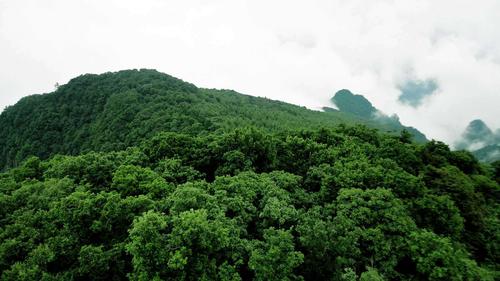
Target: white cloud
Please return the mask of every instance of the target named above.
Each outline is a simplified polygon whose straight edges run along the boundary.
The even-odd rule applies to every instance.
[[[314,108],[325,105],[337,89],[347,88],[366,97],[387,114],[397,113],[403,123],[417,127],[429,136],[452,143],[471,119],[481,118],[492,128],[500,127],[499,109],[500,99],[500,34],[496,29],[499,24],[500,2],[496,0],[467,1],[463,0],[366,1],[328,0],[306,1],[249,1],[233,0],[211,1],[168,1],[154,0],[136,1],[0,0],[0,108],[13,103],[25,95],[52,91],[54,83],[66,83],[70,78],[85,73],[98,73],[129,68],[154,68],[203,87],[234,89],[242,93],[282,100]],[[409,71],[418,79],[437,79],[440,92],[425,99],[421,107],[414,108],[398,103],[398,83],[407,76]]]

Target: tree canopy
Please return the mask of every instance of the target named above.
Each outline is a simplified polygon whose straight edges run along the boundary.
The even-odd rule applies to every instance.
[[[46,160],[31,157],[0,175],[0,280],[386,280],[493,280],[498,277],[500,235],[498,174],[492,166],[478,163],[475,159],[450,150],[440,142],[412,143],[404,133],[400,136],[383,134],[363,126],[340,126],[331,128],[275,132],[253,127],[196,135],[165,131],[128,149],[110,152],[89,152],[74,156],[56,155]]]

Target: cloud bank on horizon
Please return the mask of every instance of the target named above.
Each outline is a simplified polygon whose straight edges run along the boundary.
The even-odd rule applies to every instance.
[[[388,114],[397,113],[402,123],[416,127],[430,137],[454,143],[470,120],[480,118],[493,128],[500,128],[500,34],[497,29],[500,23],[500,0],[464,0],[364,1],[328,0],[306,1],[259,1],[227,0],[209,1],[115,0],[111,1],[19,0],[0,0],[0,109],[13,104],[23,96],[52,91],[56,82],[61,84],[82,73],[97,73],[132,68],[154,68],[202,87],[232,89],[247,94],[281,100],[313,108],[325,106],[337,90],[346,88],[369,99],[375,106]]]

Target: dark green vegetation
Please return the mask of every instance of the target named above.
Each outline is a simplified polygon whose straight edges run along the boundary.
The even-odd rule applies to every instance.
[[[356,95],[345,89],[344,89],[337,92],[331,100],[333,104],[335,104],[339,111],[327,107],[323,108],[328,112],[338,112],[347,113],[363,119],[361,120],[369,121],[385,128],[387,128],[391,131],[399,132],[400,131],[405,130],[411,133],[417,142],[426,142],[427,140],[424,134],[412,127],[406,127],[401,124],[397,115],[389,116],[385,114],[376,108],[362,95]]]
[[[203,89],[154,70],[129,70],[99,75],[88,74],[75,78],[65,85],[61,86],[53,93],[26,97],[13,106],[6,108],[0,116],[0,170],[17,165],[29,155],[34,155],[44,159],[55,153],[76,155],[88,151],[111,151],[124,149],[152,136],[162,131],[180,132],[197,135],[218,130],[226,131],[243,126],[254,126],[273,132],[289,129],[331,127],[342,123],[349,124],[361,123],[386,131],[400,132],[404,127],[396,127],[343,112],[319,112],[277,101],[238,94],[234,91]]]
[[[239,129],[226,133],[192,136],[176,133],[162,133],[138,146],[120,152],[98,153],[92,152],[76,156],[56,156],[46,161],[31,157],[20,166],[0,175],[0,269],[3,280],[200,280],[371,280],[493,280],[494,271],[498,269],[500,240],[498,167],[480,165],[468,152],[452,152],[442,143],[432,142],[422,145],[411,143],[406,132],[399,136],[382,135],[365,127],[341,127],[274,135],[257,129]]]
[[[466,149],[472,152],[476,158],[484,162],[489,162],[500,161],[500,129],[497,129],[494,133],[482,120],[478,119],[470,122],[463,134],[461,138],[455,145],[458,149]]]
[[[342,121],[355,122],[356,116],[338,112],[324,113],[310,111],[283,103],[245,96],[228,91],[205,90],[153,71],[126,71],[120,73],[80,77],[51,94],[27,98],[1,115],[3,140],[4,166],[13,166],[0,175],[0,280],[364,280],[494,280],[499,277],[500,263],[500,163],[481,164],[467,151],[452,151],[442,142],[415,143],[406,130],[397,135],[381,133],[365,126],[334,125]],[[28,154],[39,155],[21,161]]]

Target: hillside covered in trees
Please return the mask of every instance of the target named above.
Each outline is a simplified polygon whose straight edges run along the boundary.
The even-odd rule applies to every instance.
[[[360,123],[385,131],[398,132],[406,128],[400,125],[388,124],[346,112],[319,112],[282,102],[239,94],[230,90],[218,90],[198,88],[191,84],[154,70],[128,70],[98,75],[92,74],[82,75],[61,86],[53,93],[26,97],[13,106],[6,108],[0,116],[0,170],[17,165],[28,156],[34,155],[44,159],[55,153],[76,155],[88,151],[111,151],[124,149],[163,131],[181,132],[196,135],[219,130],[225,131],[244,126],[254,126],[273,132],[289,129],[331,127],[340,124],[353,124]],[[409,129],[421,141],[426,138]]]
[[[88,75],[77,78],[51,94],[26,98],[0,115],[4,127],[0,127],[4,172],[0,174],[0,280],[337,280],[341,281],[374,280],[497,280],[500,276],[500,162],[483,164],[467,151],[451,151],[446,144],[436,141],[417,143],[407,131],[387,134],[382,126],[343,112],[315,112],[280,102],[240,95],[234,92],[202,89],[154,71],[126,71],[98,76]],[[353,125],[358,119],[366,125]]]

